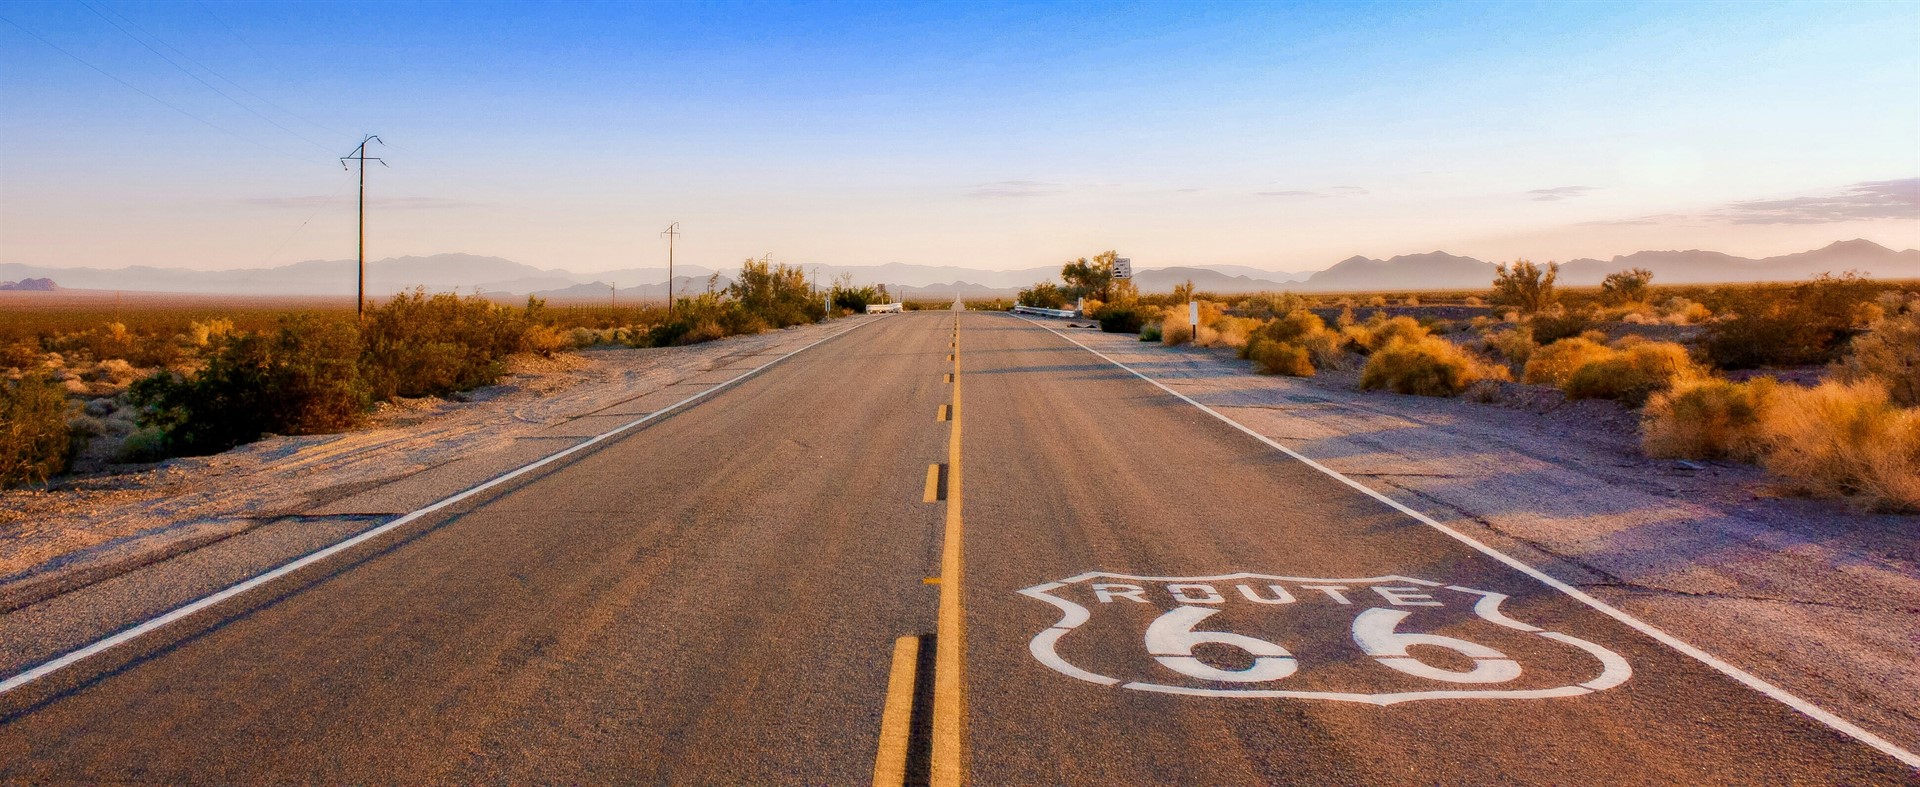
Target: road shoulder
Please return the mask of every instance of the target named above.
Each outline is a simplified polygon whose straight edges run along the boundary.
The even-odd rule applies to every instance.
[[[1834,504],[1772,496],[1756,472],[1733,465],[1696,471],[1641,457],[1612,421],[1496,407],[1468,402],[1349,390],[1336,383],[1255,375],[1230,354],[1169,348],[1055,322],[1051,326],[1247,426],[1446,524],[1502,550],[1910,750],[1920,747],[1920,716],[1894,698],[1920,695],[1920,615],[1920,570],[1913,546],[1914,517],[1862,514]]]

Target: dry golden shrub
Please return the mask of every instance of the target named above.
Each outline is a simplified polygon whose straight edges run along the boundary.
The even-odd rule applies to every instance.
[[[1221,315],[1205,326],[1213,332],[1212,340],[1203,342],[1204,346],[1223,346],[1239,349],[1247,346],[1249,337],[1262,326],[1263,321],[1250,318]]]
[[[1535,341],[1530,327],[1522,325],[1511,330],[1489,332],[1485,338],[1486,349],[1513,364],[1524,367],[1538,346]]]
[[[1379,350],[1396,340],[1416,341],[1429,336],[1431,332],[1412,317],[1402,316],[1387,318],[1383,312],[1377,312],[1364,324],[1343,326],[1341,333],[1356,350],[1368,353]]]
[[[1423,336],[1416,339],[1398,338],[1370,355],[1362,373],[1360,384],[1363,389],[1386,388],[1399,393],[1432,396],[1455,396],[1477,380],[1506,378],[1506,369],[1481,362],[1459,346],[1438,337]]]
[[[1309,350],[1301,345],[1264,340],[1257,340],[1247,348],[1256,373],[1304,377],[1315,375],[1315,369]]]
[[[1774,380],[1762,377],[1742,384],[1716,379],[1697,379],[1678,382],[1672,389],[1653,394],[1642,412],[1642,449],[1649,456],[1659,458],[1716,459],[1756,462],[1764,452],[1761,423],[1778,387]]]
[[[1852,340],[1849,355],[1834,367],[1836,378],[1850,382],[1874,381],[1886,388],[1895,402],[1908,407],[1920,406],[1920,310],[1886,314],[1883,308],[1883,316],[1870,324],[1869,332]]]
[[[1781,387],[1762,418],[1762,432],[1768,448],[1761,463],[1770,472],[1788,481],[1797,491],[1817,496],[1846,498],[1874,509],[1890,511],[1920,511],[1920,409],[1894,406],[1885,388],[1870,381],[1844,383],[1831,381],[1814,388]]]
[[[1197,337],[1189,321],[1190,315],[1188,306],[1184,304],[1167,307],[1163,310],[1160,320],[1162,344],[1172,346],[1191,343],[1201,346],[1211,346],[1220,341],[1220,333],[1211,326],[1223,316],[1219,305],[1206,301],[1200,301],[1200,318]]]
[[[1692,361],[1686,348],[1676,343],[1639,340],[1624,343],[1609,356],[1587,362],[1576,369],[1564,386],[1570,399],[1598,398],[1618,400],[1639,407],[1655,391],[1669,388],[1679,380],[1705,377],[1707,372]]]
[[[1530,384],[1546,384],[1564,388],[1576,371],[1589,363],[1606,360],[1615,354],[1614,350],[1587,337],[1574,337],[1557,341],[1534,350],[1525,364],[1521,381]]]

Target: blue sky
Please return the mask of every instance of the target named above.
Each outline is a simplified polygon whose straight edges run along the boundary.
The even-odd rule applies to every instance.
[[[1920,4],[917,4],[350,4],[17,0],[0,11],[0,262],[231,268],[353,256],[353,179],[337,162],[365,132],[381,133],[392,168],[370,172],[371,256],[465,251],[584,271],[658,263],[658,228],[682,220],[687,261],[723,266],[767,252],[785,261],[872,264],[899,261],[1010,269],[1118,247],[1143,266],[1220,262],[1286,270],[1320,268],[1347,256],[1445,250],[1492,259],[1604,256],[1647,248],[1710,248],[1755,256],[1795,251],[1850,237],[1920,247],[1913,179],[1920,176]]]

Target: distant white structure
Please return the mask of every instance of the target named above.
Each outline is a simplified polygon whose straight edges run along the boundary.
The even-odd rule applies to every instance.
[[[903,303],[897,303],[879,304],[870,304],[866,306],[866,313],[870,314],[887,313],[899,313],[903,312]]]
[[[1052,309],[1019,305],[1015,305],[1011,311],[1016,314],[1030,314],[1058,318],[1073,318],[1078,317],[1080,313],[1076,310],[1068,309]]]

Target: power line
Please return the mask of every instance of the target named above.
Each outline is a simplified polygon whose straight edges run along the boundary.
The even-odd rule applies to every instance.
[[[274,68],[273,63],[247,40],[239,34],[237,30],[213,10],[212,7],[203,2],[196,1],[196,5],[222,25],[234,38],[253,53],[264,64]]]
[[[343,190],[336,191],[321,202],[308,217],[296,227],[263,259],[262,266],[269,266],[281,251],[323,210],[334,202]]]
[[[278,110],[295,119],[335,136],[347,136],[348,133],[321,123],[257,94],[241,84],[208,67],[187,55],[177,48],[167,45],[171,49],[180,54],[222,80],[244,92],[248,95]],[[246,39],[230,24],[207,4],[196,0],[196,5],[228,31],[233,38],[247,48],[262,62],[277,73],[284,74],[284,70],[280,69]],[[125,15],[114,12],[123,19],[128,19]],[[156,36],[155,40],[167,43]]]
[[[62,48],[29,29],[6,17],[0,15],[0,21],[4,21],[43,44],[63,54],[84,66],[180,114],[220,132],[268,151],[305,163],[312,163],[311,159],[304,158],[240,134],[197,115],[156,96]]]
[[[325,146],[283,125],[252,108],[186,68],[116,22],[87,0],[79,0],[80,3],[117,30],[198,83],[242,109],[279,129],[300,139],[324,151],[329,150]],[[174,49],[155,35],[154,39],[169,49]],[[131,25],[138,26],[130,20],[125,20]],[[179,53],[191,61],[184,53]],[[209,73],[214,73],[202,65]]]

